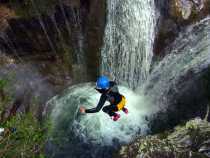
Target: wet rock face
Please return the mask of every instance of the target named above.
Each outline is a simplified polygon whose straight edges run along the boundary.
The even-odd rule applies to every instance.
[[[52,64],[58,65],[65,69],[59,73],[67,72],[67,77],[76,78],[76,83],[86,81],[95,80],[98,72],[99,58],[100,48],[102,44],[105,18],[105,0],[104,0],[99,3],[95,0],[48,0],[42,4],[28,5],[27,0],[17,2],[10,2],[8,1],[0,2],[0,7],[3,6],[3,9],[0,8],[0,34],[0,48],[2,52],[15,57],[18,55],[23,59],[23,62],[32,62],[39,65],[44,65],[41,63],[53,63],[46,66],[50,68]],[[89,75],[78,77],[79,71],[84,72]],[[46,69],[41,68],[46,74]]]
[[[190,121],[189,121],[183,126],[178,126],[172,131],[167,131],[156,135],[143,137],[139,138],[129,145],[123,146],[120,151],[115,157],[118,158],[149,158],[147,157],[154,158],[206,158],[210,157],[209,153],[210,149],[209,150],[210,132],[210,123],[206,121],[199,118],[196,118]]]
[[[15,17],[15,15],[14,11],[2,5],[0,5],[0,32],[4,31],[8,26],[7,18],[8,19]]]
[[[154,53],[158,56],[164,56],[163,51],[165,47],[174,41],[180,31],[184,29],[185,27],[202,19],[210,14],[210,1],[208,0],[164,0],[162,1],[156,1],[156,5],[158,10],[160,14],[160,17],[158,23],[157,30],[157,34],[154,47]]]
[[[37,107],[30,106],[32,111],[41,117],[45,102],[50,98],[72,84],[89,81],[95,81],[98,72],[98,68],[100,48],[102,44],[105,16],[105,0],[101,0],[99,4],[97,0],[41,0],[39,5],[34,5],[39,8],[34,13],[34,7],[32,6],[22,5],[26,2],[31,2],[31,0],[15,1],[10,1],[6,0],[0,2],[0,78],[9,78],[11,71],[14,81],[11,82],[11,91],[14,92],[14,103],[17,99],[20,104],[20,111],[24,111],[29,108],[28,106],[32,104],[35,96],[41,105]],[[51,9],[46,11],[45,8],[49,2]],[[60,3],[51,4],[53,1],[60,2]],[[17,5],[12,4],[9,2],[15,2]],[[40,0],[34,0],[35,3]]]
[[[209,8],[208,7],[207,0],[173,0],[171,3],[171,9],[170,14],[171,12],[172,17],[177,18],[179,20],[191,20],[203,17],[206,13],[207,14]]]

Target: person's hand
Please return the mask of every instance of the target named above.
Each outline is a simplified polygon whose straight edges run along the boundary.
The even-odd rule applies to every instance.
[[[85,111],[85,108],[84,107],[80,107],[79,109],[81,114],[82,112],[84,115]]]

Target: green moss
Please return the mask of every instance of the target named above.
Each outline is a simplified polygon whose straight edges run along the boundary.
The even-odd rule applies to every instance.
[[[29,158],[34,157],[43,157],[44,146],[46,138],[46,131],[47,127],[43,127],[31,113],[28,113],[24,115],[17,115],[9,120],[1,126],[3,126],[7,131],[4,136],[0,141],[0,157],[4,157],[8,158],[19,157]]]
[[[198,153],[194,152],[192,152],[192,154],[191,158],[209,158],[203,154]]]
[[[3,79],[0,79],[0,89],[3,90],[4,88],[8,83],[8,81]]]
[[[59,57],[61,60],[60,67],[61,65],[61,70],[63,70],[65,72],[69,72],[69,74],[72,74],[72,66],[73,58],[72,60],[73,56],[72,58],[73,51],[71,47],[72,46],[69,46],[62,38],[61,40],[57,42],[57,46],[58,50],[57,51],[59,55]]]
[[[15,0],[10,0],[9,3],[12,8],[14,8],[17,15],[23,17],[27,18],[34,17],[38,15],[49,14],[54,11],[54,9],[55,5],[59,2],[56,0],[24,0],[20,2],[21,1]]]
[[[166,139],[170,133],[169,131],[165,131],[163,132],[159,134],[158,133],[158,138],[161,139]]]
[[[10,96],[6,94],[5,89],[9,82],[8,80],[4,79],[0,79],[0,114],[2,114],[5,110],[6,109],[8,104],[10,103],[11,99],[11,97]],[[1,118],[0,121],[4,121],[2,119],[4,118]]]
[[[44,146],[48,135],[47,133],[51,126],[49,121],[39,122],[37,118],[31,113],[33,112],[30,112],[26,113],[17,113],[16,115],[0,121],[0,127],[5,129],[4,133],[0,137],[0,157],[5,158],[12,158],[17,157],[17,158],[21,157],[28,158],[44,158]],[[0,100],[0,116],[2,116],[2,114],[7,108],[7,107],[10,103],[11,96],[9,95],[4,91],[10,83],[9,84],[9,80],[6,80],[0,79],[0,93],[1,91]]]
[[[63,59],[65,64],[69,70],[69,73],[72,73],[72,49],[69,47],[64,47],[63,50],[64,54]]]
[[[202,120],[198,118],[189,121],[184,125],[177,126],[173,131],[170,131],[154,135],[143,137],[138,138],[135,142],[127,146],[123,146],[122,150],[119,153],[120,157],[130,157],[130,156],[127,155],[134,155],[130,158],[139,157],[136,155],[141,155],[139,154],[145,155],[142,157],[159,158],[167,157],[176,158],[188,158],[191,153],[191,157],[194,158],[206,158],[208,157],[204,155],[206,154],[199,153],[199,150],[201,146],[205,141],[210,139],[210,123],[204,120]],[[138,153],[135,152],[135,146],[138,146]]]

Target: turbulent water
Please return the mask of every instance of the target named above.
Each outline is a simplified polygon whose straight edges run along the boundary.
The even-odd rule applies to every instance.
[[[73,143],[75,146],[79,146],[85,143],[89,144],[86,146],[94,145],[98,145],[92,149],[87,149],[91,151],[84,150],[88,156],[93,155],[91,156],[95,157],[92,152],[98,148],[102,148],[105,146],[110,146],[115,145],[121,143],[127,143],[134,138],[138,134],[142,134],[146,133],[148,129],[147,124],[145,117],[149,115],[152,111],[149,107],[150,103],[137,95],[131,90],[127,88],[123,87],[119,87],[122,94],[124,94],[128,101],[127,106],[129,109],[129,116],[121,112],[121,118],[118,122],[114,122],[109,116],[101,111],[101,112],[94,114],[86,114],[84,115],[78,114],[78,106],[82,105],[87,108],[91,108],[96,106],[100,96],[94,88],[93,84],[87,83],[73,86],[66,90],[63,95],[54,98],[47,104],[56,105],[52,112],[52,117],[54,124],[55,131],[62,133],[66,133],[61,137],[65,137],[69,139],[73,136],[75,139],[71,140],[67,143],[70,147]],[[79,153],[76,151],[71,151],[65,156],[69,155],[74,156]],[[139,128],[139,124],[140,124],[142,128]],[[106,105],[110,105],[107,102]],[[111,155],[107,155],[108,157]]]
[[[155,34],[155,28],[157,15],[155,15],[155,5],[153,0],[107,0],[107,22],[104,40],[104,45],[101,55],[101,73],[107,75],[112,79],[117,81],[120,85],[119,90],[127,99],[127,108],[130,110],[128,116],[120,111],[121,117],[119,121],[113,122],[109,116],[101,111],[99,113],[82,115],[78,113],[79,107],[92,108],[96,106],[100,96],[94,88],[94,83],[87,83],[76,85],[67,89],[61,94],[50,100],[47,104],[52,107],[51,117],[53,122],[52,139],[48,146],[50,157],[63,158],[89,158],[102,157],[111,158],[114,150],[117,150],[120,144],[127,143],[134,139],[138,134],[146,134],[149,130],[149,118],[158,112],[166,110],[173,100],[176,100],[178,94],[183,96],[186,91],[186,87],[190,87],[189,82],[203,73],[210,64],[210,22],[209,18],[205,19],[198,23],[193,25],[182,31],[175,41],[164,50],[163,54],[167,54],[162,60],[155,63],[151,69],[153,53],[153,45]]]
[[[101,55],[101,73],[107,75],[121,84],[131,88],[120,87],[120,92],[125,95],[128,101],[127,105],[129,109],[129,115],[127,116],[121,112],[122,118],[117,122],[113,122],[108,115],[101,112],[96,114],[80,115],[77,114],[79,105],[83,105],[87,108],[95,107],[100,97],[94,89],[94,85],[88,84],[76,85],[65,91],[63,95],[54,98],[47,104],[54,107],[52,114],[54,125],[54,131],[63,138],[68,138],[67,143],[63,143],[65,149],[57,151],[55,157],[97,157],[110,157],[117,144],[126,143],[134,139],[137,134],[143,134],[147,132],[148,128],[145,117],[158,110],[154,107],[152,111],[151,109],[149,101],[138,95],[131,90],[140,85],[145,81],[148,76],[152,59],[152,53],[154,37],[155,21],[155,5],[153,0],[147,0],[143,1],[139,0],[114,0],[116,1],[108,0],[107,3],[107,21],[104,40],[104,46]],[[81,149],[85,143],[87,149]],[[66,151],[71,148],[75,150]],[[74,148],[79,148],[78,150]]]
[[[79,115],[78,110],[79,106],[82,105],[88,108],[96,106],[99,96],[95,90],[93,85],[89,83],[87,84],[76,85],[68,89],[62,94],[53,98],[48,104],[54,107],[51,115],[54,123],[54,134],[60,137],[60,140],[67,140],[61,144],[63,144],[62,148],[55,147],[55,157],[73,157],[111,157],[113,151],[119,144],[128,142],[133,139],[134,139],[137,134],[145,134],[148,130],[148,121],[144,118],[147,116],[151,116],[156,112],[165,110],[170,101],[170,97],[172,96],[173,100],[176,100],[175,94],[178,90],[181,96],[184,93],[189,81],[203,73],[210,64],[210,19],[206,19],[192,26],[180,33],[179,37],[165,50],[166,56],[163,60],[157,63],[142,88],[138,89],[134,92],[130,89],[124,87],[120,87],[120,92],[125,95],[128,101],[127,106],[129,110],[129,114],[127,116],[121,112],[121,119],[117,122],[113,122],[105,113],[101,112],[95,114]]]
[[[122,84],[134,89],[140,85],[146,80],[149,73],[153,54],[153,45],[155,33],[155,26],[157,15],[155,15],[155,5],[153,0],[107,0],[107,23],[105,31],[104,44],[101,56],[102,56],[101,69],[102,74],[108,74],[112,79],[117,81]]]

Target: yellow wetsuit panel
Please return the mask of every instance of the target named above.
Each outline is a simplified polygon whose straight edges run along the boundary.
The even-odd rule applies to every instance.
[[[126,104],[126,100],[124,96],[122,96],[122,98],[121,102],[117,104],[118,110],[122,110],[123,108]]]

